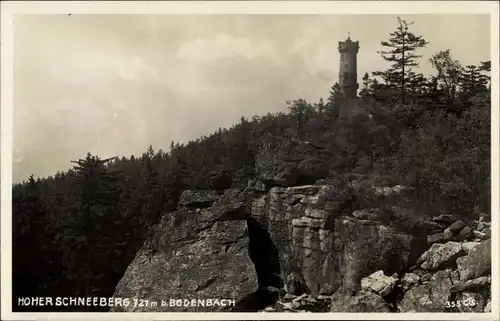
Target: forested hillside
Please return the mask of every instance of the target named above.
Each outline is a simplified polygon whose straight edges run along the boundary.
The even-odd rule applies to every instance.
[[[38,296],[109,297],[151,229],[164,213],[174,210],[181,192],[187,189],[209,189],[210,171],[225,169],[233,176],[233,185],[243,187],[255,176],[255,156],[267,138],[283,141],[300,139],[321,147],[327,156],[321,161],[330,164],[328,172],[320,174],[325,178],[360,176],[372,179],[377,184],[399,184],[415,188],[411,202],[428,212],[451,213],[468,216],[483,212],[490,213],[490,61],[478,61],[476,65],[463,65],[453,58],[453,52],[445,48],[431,57],[421,57],[418,50],[427,44],[423,36],[413,34],[409,22],[398,20],[397,27],[381,45],[380,53],[390,64],[390,68],[364,75],[356,106],[367,111],[356,116],[342,117],[355,102],[344,102],[339,84],[332,84],[328,98],[312,102],[299,98],[288,102],[289,112],[255,116],[251,119],[242,118],[234,127],[216,129],[213,133],[185,143],[171,142],[165,137],[165,146],[149,146],[143,155],[108,159],[89,154],[73,162],[73,169],[44,178],[30,177],[25,182],[13,185],[13,311],[31,311],[17,305],[17,297]],[[435,71],[430,75],[419,74],[417,66],[429,59]],[[39,307],[37,311],[49,311],[50,307]]]

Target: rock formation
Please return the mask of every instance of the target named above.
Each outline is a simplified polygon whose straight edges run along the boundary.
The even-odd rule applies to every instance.
[[[490,223],[484,220],[465,222],[452,215],[442,215],[430,220],[421,220],[411,209],[394,206],[389,201],[408,190],[399,185],[389,188],[368,186],[358,179],[349,183],[348,189],[323,178],[323,162],[310,167],[303,165],[308,156],[321,154],[317,147],[296,141],[285,146],[279,142],[257,157],[257,178],[249,183],[246,189],[225,189],[223,193],[211,191],[184,191],[174,212],[166,213],[144,245],[139,251],[116,288],[115,297],[159,302],[174,299],[232,299],[236,305],[225,305],[140,306],[114,307],[112,311],[261,311],[404,312],[482,311],[490,310],[491,256]],[[274,148],[302,150],[303,154],[295,159],[287,153],[273,153]],[[384,205],[375,208],[374,200]]]
[[[238,204],[232,203],[240,190],[227,190],[223,195],[217,198],[209,191],[183,192],[177,211],[164,215],[161,221],[155,228],[153,236],[149,238],[130,265],[116,288],[115,297],[159,302],[174,299],[222,298],[240,300],[257,289],[257,275],[253,264],[248,254],[249,242],[247,224]],[[138,306],[131,305],[127,307],[115,307],[113,311],[203,311],[209,311],[218,307],[187,308]]]

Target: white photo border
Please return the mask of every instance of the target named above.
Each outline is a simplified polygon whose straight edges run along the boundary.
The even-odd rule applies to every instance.
[[[296,320],[485,320],[500,320],[499,281],[499,206],[500,201],[499,176],[499,121],[499,1],[1,1],[1,8],[1,151],[1,306],[1,320],[108,320],[122,319],[131,320],[286,320],[292,318]],[[385,14],[490,14],[492,104],[491,121],[491,167],[492,251],[492,313],[319,313],[122,313],[12,313],[11,303],[12,297],[11,285],[12,255],[12,185],[13,107],[13,17],[18,14],[78,14],[323,14]]]

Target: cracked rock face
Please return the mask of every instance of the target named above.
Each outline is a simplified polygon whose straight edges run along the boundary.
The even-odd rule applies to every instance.
[[[395,272],[394,267],[406,266],[410,252],[413,238],[409,235],[399,232],[378,222],[358,219],[354,217],[337,216],[343,196],[331,185],[306,185],[304,186],[284,188],[273,187],[268,194],[254,201],[252,216],[259,220],[267,229],[278,250],[282,275],[285,284],[297,282],[289,282],[288,278],[293,275],[295,280],[303,280],[302,288],[313,294],[333,294],[338,288],[359,289],[362,277],[379,270],[385,270],[390,276]]]
[[[460,280],[467,280],[479,277],[485,275],[491,271],[491,239],[489,239],[476,246],[470,251],[468,255],[462,257],[457,260],[458,269],[460,274]]]
[[[469,236],[479,233],[452,216],[441,215],[434,221],[419,222],[411,219],[411,210],[393,207],[389,210],[372,208],[354,209],[351,203],[357,201],[333,185],[310,185],[285,187],[234,189],[216,192],[210,191],[185,191],[181,197],[176,211],[165,214],[135,258],[116,287],[114,297],[155,301],[175,299],[232,299],[237,305],[229,310],[234,312],[274,311],[311,312],[473,312],[491,311],[491,240],[475,239],[472,243]],[[116,307],[110,311],[148,311],[155,312],[228,310],[222,306],[132,306]],[[484,231],[490,228],[484,220],[476,224]],[[457,305],[456,302],[468,302],[470,305]]]
[[[416,273],[402,279],[404,294],[398,305],[399,312],[488,312],[488,301],[491,296],[490,290],[491,286],[491,276],[486,276],[490,271],[490,262],[487,254],[490,250],[491,241],[479,243],[465,242],[459,245],[465,250],[457,257],[459,250],[454,241],[443,244],[435,244],[420,257],[430,264],[422,264],[422,269],[426,266],[439,267],[425,274],[418,279]],[[412,279],[411,285],[406,279]]]
[[[202,208],[188,208],[189,205],[204,203],[208,200],[213,200],[212,195],[185,195],[184,201],[177,211],[164,216],[156,228],[153,236],[138,253],[116,288],[114,296],[118,298],[143,299],[154,301],[177,299],[205,299],[224,298],[239,301],[256,290],[258,282],[254,266],[248,254],[249,242],[246,220],[233,220],[229,217],[222,218],[224,213],[235,211],[233,207],[224,212],[221,207],[227,200],[217,201],[213,206],[214,210]],[[159,303],[157,307],[133,307],[123,308],[115,307],[112,311],[116,312],[147,311],[154,312],[181,311],[210,311],[218,310],[222,307],[161,307]],[[234,190],[226,193],[228,197],[234,196]],[[190,198],[195,203],[188,203]]]

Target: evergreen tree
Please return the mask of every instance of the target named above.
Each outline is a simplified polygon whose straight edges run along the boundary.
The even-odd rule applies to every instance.
[[[412,72],[412,67],[418,67],[418,59],[422,56],[415,53],[418,49],[425,46],[429,43],[424,40],[422,35],[417,36],[408,29],[414,23],[409,23],[405,20],[398,18],[398,26],[396,30],[390,33],[390,38],[386,41],[381,42],[381,46],[388,48],[388,50],[379,51],[383,59],[391,63],[390,68],[384,71],[379,71],[373,72],[373,75],[381,77],[387,86],[394,88],[399,90],[401,102],[404,104],[406,101],[406,96],[412,81],[415,76]]]
[[[484,94],[488,93],[489,89],[488,84],[488,75],[485,74],[485,70],[488,71],[487,67],[489,63],[486,63],[486,68],[485,65],[479,67],[475,65],[467,65],[463,70],[461,76],[461,82],[460,87],[462,100],[466,103],[470,103],[472,99],[476,96],[480,94]]]
[[[337,118],[339,114],[339,110],[342,105],[345,101],[342,89],[338,83],[337,82],[330,88],[329,95],[329,96],[327,100],[327,114],[326,116],[333,120]]]
[[[156,153],[151,144],[149,146],[144,156],[143,163],[144,168],[143,171],[143,186],[141,195],[145,196],[141,201],[142,204],[141,213],[146,220],[148,227],[156,223],[163,209],[163,205],[165,198],[163,186],[163,182],[158,171],[154,166],[154,161]]]
[[[362,78],[363,83],[362,84],[362,88],[359,94],[360,94],[361,97],[367,97],[372,95],[371,89],[372,81],[367,71]]]
[[[318,102],[315,107],[319,114],[321,114],[325,111],[326,107],[325,103],[322,97],[321,96]]]
[[[288,108],[290,112],[290,114],[293,118],[295,123],[295,132],[299,140],[300,139],[304,138],[304,133],[303,131],[306,124],[309,120],[312,107],[306,100],[300,98],[293,101],[287,101]]]
[[[85,254],[80,263],[81,275],[85,281],[85,286],[82,295],[89,297],[93,295],[92,283],[96,276],[94,272],[93,253],[102,234],[96,227],[100,225],[102,219],[109,214],[110,207],[116,204],[117,194],[117,173],[108,170],[105,165],[114,158],[101,159],[88,153],[86,159],[81,159],[71,162],[76,164],[74,167],[75,175],[73,179],[75,185],[78,189],[79,202],[78,207],[77,221],[74,225],[77,229],[74,234],[73,239],[75,246],[82,249]],[[113,227],[108,226],[108,231]]]
[[[51,269],[53,263],[50,255],[51,234],[46,232],[48,223],[48,215],[46,207],[42,200],[42,196],[40,188],[41,184],[36,182],[32,174],[26,183],[25,194],[14,194],[13,205],[17,203],[22,206],[12,212],[21,214],[13,220],[13,224],[19,224],[17,230],[14,225],[13,242],[13,264],[16,266],[24,266],[24,269],[13,269],[13,280],[19,283],[19,290],[14,292],[13,302],[17,296],[41,296],[50,295],[50,286],[55,280],[52,276]],[[37,274],[43,271],[45,274],[44,278],[38,279]],[[37,256],[32,254],[37,252]]]

